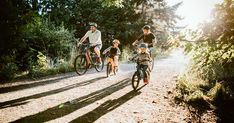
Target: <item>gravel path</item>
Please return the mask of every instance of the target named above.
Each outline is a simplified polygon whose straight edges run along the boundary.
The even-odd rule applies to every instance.
[[[176,86],[175,79],[176,75],[177,75],[184,70],[188,62],[188,58],[183,55],[182,50],[176,50],[168,57],[160,60],[156,60],[154,69],[151,74],[151,79],[150,84],[145,86],[141,83],[142,88],[137,92],[132,92],[131,81],[131,77],[135,69],[135,64],[122,64],[120,67],[120,71],[116,76],[112,76],[108,78],[105,77],[105,72],[97,73],[92,71],[83,76],[78,76],[74,73],[70,73],[53,77],[47,78],[41,80],[17,82],[9,84],[0,85],[0,123],[11,122],[28,122],[30,123],[41,122],[62,123],[67,122],[84,123],[88,122],[105,123],[181,123],[186,122],[186,118],[190,117],[186,107],[176,105],[173,100],[173,92]]]

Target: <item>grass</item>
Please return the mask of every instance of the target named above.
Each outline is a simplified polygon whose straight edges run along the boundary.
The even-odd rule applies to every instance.
[[[175,101],[179,103],[183,103],[187,105],[189,107],[191,107],[196,110],[196,114],[197,112],[200,117],[205,111],[210,110],[214,111],[220,122],[228,121],[233,120],[234,116],[233,110],[234,94],[234,85],[233,80],[210,82],[212,81],[205,80],[195,75],[195,73],[189,73],[181,75],[177,78],[176,92],[175,97]]]
[[[72,72],[74,71],[74,67],[71,65],[65,63],[63,64],[62,64],[58,66],[51,68],[40,70],[36,70],[29,72],[30,71],[26,71],[16,75],[14,79],[15,80],[26,79],[31,78],[33,79],[43,77],[47,77],[45,76],[60,74],[65,73]]]

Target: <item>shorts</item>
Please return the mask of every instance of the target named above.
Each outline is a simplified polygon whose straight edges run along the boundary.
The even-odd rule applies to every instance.
[[[91,51],[94,51],[95,48],[98,48],[100,51],[102,47],[102,44],[94,44],[96,45],[92,44],[91,43],[91,48],[90,46]]]
[[[114,66],[118,66],[118,61],[119,57],[117,56],[113,56],[115,57],[108,57],[107,61],[111,63],[114,63]]]

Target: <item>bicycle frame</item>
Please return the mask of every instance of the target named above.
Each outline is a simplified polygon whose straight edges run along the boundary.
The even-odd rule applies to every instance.
[[[94,62],[92,58],[93,58],[92,55],[93,53],[94,55],[94,52],[91,52],[90,49],[91,48],[90,44],[81,44],[86,47],[83,48],[85,49],[81,49],[84,51],[81,51],[83,55],[87,56],[86,57],[86,60],[90,61],[91,64],[94,64]],[[95,53],[95,54],[96,54],[97,53]]]

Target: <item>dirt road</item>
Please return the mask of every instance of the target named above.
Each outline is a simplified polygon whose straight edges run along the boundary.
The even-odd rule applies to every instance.
[[[8,84],[0,85],[0,123],[11,122],[30,122],[28,123],[42,122],[61,123],[68,122],[87,123],[85,122],[108,123],[169,123],[183,123],[188,116],[188,112],[186,108],[176,105],[173,100],[173,92],[175,88],[175,76],[184,70],[188,62],[188,60],[183,54],[181,50],[175,50],[169,57],[158,60],[155,63],[155,67],[152,73],[150,84],[142,87],[138,92],[133,92],[131,85],[131,77],[135,69],[135,64],[122,64],[120,67],[120,71],[116,76],[112,76],[108,78],[105,77],[105,72],[98,73],[94,72],[89,72],[83,76],[79,76],[74,73],[70,73],[35,81],[25,81]]]

